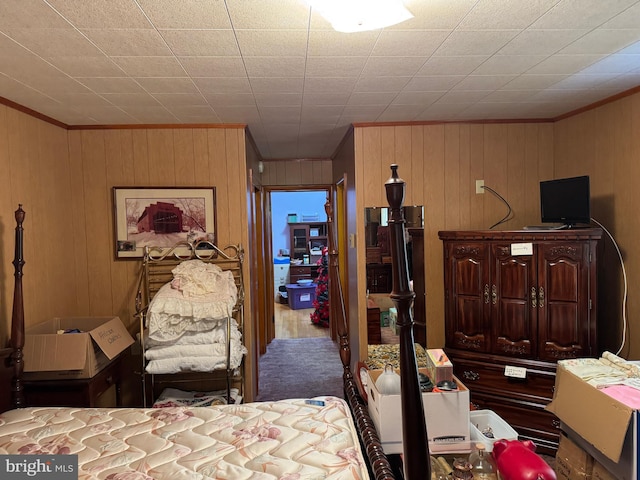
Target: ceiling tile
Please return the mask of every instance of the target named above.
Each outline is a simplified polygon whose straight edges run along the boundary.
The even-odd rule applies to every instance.
[[[585,34],[588,30],[535,30],[529,29],[520,33],[503,47],[498,53],[502,55],[550,55],[557,52]]]
[[[640,30],[636,29],[615,30],[601,29],[602,30],[593,31],[586,34],[558,52],[560,54],[594,54],[598,53],[603,55],[615,52],[628,46],[640,41]]]
[[[421,106],[421,109],[437,100],[442,96],[444,92],[431,92],[427,91],[425,92],[402,92],[395,97],[391,104],[392,105],[410,105],[415,104]]]
[[[303,96],[303,104],[309,106],[316,105],[314,106],[338,105],[342,106],[346,104],[350,95],[350,93],[341,92],[337,93],[336,92],[330,93],[305,93]]]
[[[449,35],[450,31],[411,31],[389,30],[383,30],[375,44],[371,54],[375,56],[392,56],[396,55],[409,56],[416,56],[426,58],[433,54]]]
[[[63,76],[52,76],[48,77],[42,77],[30,80],[29,84],[43,93],[50,95],[60,93],[91,93],[89,89],[79,82],[69,77]]]
[[[231,30],[161,30],[160,33],[175,56],[230,56],[234,57],[240,55],[234,34]]]
[[[328,75],[335,77],[355,77],[359,76],[367,61],[367,57],[359,56],[352,56],[348,57],[342,56],[309,56],[306,62],[306,77],[325,77]]]
[[[73,77],[121,77],[126,73],[107,57],[90,57],[68,56],[59,56],[45,59],[47,61],[66,74]]]
[[[244,57],[245,67],[248,75],[254,77],[303,77],[305,73],[305,56],[293,57],[271,57]]]
[[[304,30],[236,30],[236,37],[239,48],[243,51],[243,56],[287,56],[291,57],[300,56],[305,56],[307,45],[308,33]]]
[[[454,29],[471,10],[477,2],[477,0],[458,0],[454,2],[447,0],[432,0],[428,1],[420,0],[404,0],[403,4],[415,17],[394,26],[388,28],[393,30],[400,29],[404,30],[415,29],[419,30],[432,29]]]
[[[523,73],[544,60],[549,57],[546,55],[494,55],[476,68],[473,72],[474,75],[499,74],[518,74]]]
[[[203,92],[203,95],[211,106],[216,110],[220,107],[227,106],[256,106],[256,100],[252,94],[234,93],[222,93],[216,94]]]
[[[177,2],[173,0],[137,0],[143,11],[158,29],[231,29],[231,22],[226,7],[226,2],[216,1],[188,0],[181,0]]]
[[[618,12],[623,10],[636,3],[636,0],[609,0],[605,1],[597,0],[562,0],[556,6],[552,8],[538,20],[532,24],[531,28],[540,29],[572,29],[593,28],[598,26],[614,17]]]
[[[358,93],[353,93],[349,98],[347,104],[348,106],[363,105],[388,105],[396,97],[397,93],[393,92],[387,92],[383,93],[377,92],[360,92]]]
[[[417,73],[418,76],[445,75],[464,75],[469,74],[489,58],[488,54],[478,56],[434,56],[430,57]]]
[[[128,0],[89,1],[83,0],[46,0],[49,4],[77,28],[126,28],[152,28],[152,26],[138,6],[136,2]]]
[[[133,79],[124,77],[118,78],[85,78],[81,79],[82,84],[83,84],[91,90],[97,93],[143,93],[143,90],[137,82]]]
[[[297,93],[255,93],[256,102],[260,110],[264,107],[290,107],[294,110],[300,111],[300,107],[302,103],[302,95]]]
[[[220,123],[221,119],[211,107],[207,105],[178,105],[176,106],[166,106],[167,108],[179,121],[187,123]]]
[[[140,93],[107,93],[101,94],[104,98],[114,105],[123,107],[158,106],[159,102],[151,95],[145,92]]]
[[[7,28],[3,32],[23,46],[37,55],[45,57],[64,56],[79,56],[83,57],[92,56],[101,56],[102,52],[77,30],[70,29],[24,28],[19,29]]]
[[[357,79],[356,77],[340,77],[338,78],[318,77],[307,78],[304,83],[304,90],[305,96],[324,93],[329,94],[343,92],[349,94],[354,89]]]
[[[419,104],[414,104],[412,105],[389,105],[380,115],[376,120],[380,122],[404,122],[413,120],[415,117],[423,111],[425,107]]]
[[[362,75],[371,77],[399,75],[402,76],[412,76],[416,74],[425,63],[426,58],[420,57],[403,57],[399,56],[393,57],[375,57],[371,56],[367,61],[366,65],[362,71]]]
[[[606,73],[611,74],[628,72],[637,68],[640,63],[640,54],[633,55],[613,55],[603,58],[582,70],[579,73]]]
[[[572,74],[578,72],[602,58],[602,55],[555,55],[542,61],[527,71],[527,74]]]
[[[185,75],[185,71],[178,60],[172,56],[139,56],[127,57],[113,56],[109,58],[121,68],[124,73],[132,77],[180,77]]]
[[[86,29],[82,31],[91,41],[107,55],[112,56],[166,56],[171,54],[171,52],[158,32],[154,30],[130,29]]]
[[[303,90],[303,84],[304,80],[301,76],[300,78],[253,78],[249,81],[254,94],[269,93],[301,94]]]
[[[491,55],[499,50],[518,34],[516,30],[496,30],[494,31],[453,31],[436,51],[436,55],[440,56],[457,55]]]
[[[636,2],[627,9],[618,14],[602,25],[601,28],[610,29],[622,29],[626,28],[631,29],[636,29],[640,23],[640,2]]]
[[[452,89],[452,91],[460,91],[465,90],[469,91],[478,90],[494,90],[498,89],[514,79],[517,75],[474,75],[467,76],[467,77],[455,85]]]
[[[569,76],[560,74],[555,75],[551,74],[544,75],[538,74],[524,74],[516,78],[504,86],[502,89],[509,90],[545,89]]]
[[[187,73],[192,77],[245,77],[246,73],[243,62],[241,57],[179,57],[180,62]]]
[[[474,7],[470,15],[461,20],[457,28],[465,30],[476,30],[487,29],[491,30],[500,29],[525,29],[560,1],[558,0],[541,0],[530,2],[523,2],[520,0],[485,0],[477,3]]]
[[[142,123],[177,123],[177,118],[163,106],[135,106],[125,106],[121,107],[124,111]]]
[[[193,81],[189,78],[148,78],[137,78],[136,80],[141,87],[145,89],[149,93],[153,94],[160,93],[170,93],[191,94],[198,93],[198,90]]]
[[[238,1],[225,2],[230,12],[234,18],[234,28],[239,29],[273,29],[277,30],[292,29],[297,29],[306,30],[309,23],[309,16],[310,8],[306,3],[301,0],[278,0],[278,8],[273,8],[273,0],[244,0]]]
[[[380,33],[376,31],[361,32],[349,34],[349,42],[345,41],[345,34],[333,31],[311,31],[309,35],[309,43],[307,52],[309,56],[336,56],[340,57],[349,56],[363,56],[368,57],[371,53]]]
[[[45,2],[38,0],[2,0],[0,3],[0,28],[72,28],[72,26]]]
[[[479,101],[485,97],[491,92],[487,91],[470,91],[467,90],[463,91],[450,91],[445,93],[438,99],[436,103],[443,103],[447,104],[452,103],[458,103],[469,104],[474,103]]]
[[[263,106],[258,108],[263,122],[264,122],[265,128],[275,127],[273,126],[284,123],[293,123],[298,124],[300,120],[300,107],[294,106]]]
[[[192,79],[197,88],[203,93],[233,94],[238,93],[251,94],[251,86],[248,79],[245,77],[197,77]]]
[[[260,122],[260,116],[257,107],[255,105],[233,106],[216,106],[214,109],[224,123],[237,123]]]
[[[400,92],[412,77],[400,77],[396,76],[390,77],[362,77],[355,83],[354,92]]]
[[[154,93],[153,96],[158,102],[165,106],[187,106],[200,105],[204,106],[208,103],[201,94],[197,93]]]
[[[464,75],[431,75],[429,76],[419,77],[417,76],[411,79],[406,85],[403,90],[405,92],[410,92],[414,91],[418,92],[431,91],[444,91],[448,90],[464,79]]]

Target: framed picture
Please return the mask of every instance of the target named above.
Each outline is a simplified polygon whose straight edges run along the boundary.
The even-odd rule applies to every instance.
[[[215,244],[216,240],[215,187],[113,187],[114,223],[116,258],[138,258],[143,256],[144,246],[152,246],[167,249],[181,241],[196,242],[200,240],[207,240]]]

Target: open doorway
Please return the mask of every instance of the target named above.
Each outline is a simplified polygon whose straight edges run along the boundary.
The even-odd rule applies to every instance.
[[[329,312],[325,249],[328,245],[327,228],[327,218],[324,206],[328,197],[328,189],[324,188],[274,190],[269,192],[271,211],[271,243],[273,263],[274,321],[272,338],[302,338],[329,337],[328,312]]]

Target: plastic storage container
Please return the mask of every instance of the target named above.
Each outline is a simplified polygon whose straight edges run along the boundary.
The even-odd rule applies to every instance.
[[[472,444],[480,442],[484,444],[487,452],[492,452],[494,442],[501,439],[512,440],[518,440],[518,433],[504,420],[492,410],[476,410],[470,412],[470,436]],[[489,431],[493,434],[493,438],[489,437],[483,433]]]

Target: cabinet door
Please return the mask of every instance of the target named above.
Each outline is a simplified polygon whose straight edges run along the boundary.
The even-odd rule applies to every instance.
[[[490,295],[490,252],[488,243],[478,242],[453,242],[446,243],[445,258],[445,315],[447,319],[445,326],[446,343],[448,347],[481,352],[488,352],[490,347],[489,337],[490,333],[489,317],[491,312]]]
[[[595,314],[591,309],[591,266],[588,242],[566,242],[540,243],[538,247],[538,293],[537,297],[539,341],[538,352],[539,359],[550,361],[596,354],[595,335]]]
[[[492,265],[490,293],[491,300],[492,348],[492,353],[520,357],[528,357],[535,356],[537,311],[532,308],[531,296],[532,288],[535,295],[536,277],[536,265],[533,254],[512,256],[510,242],[492,245]]]

